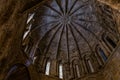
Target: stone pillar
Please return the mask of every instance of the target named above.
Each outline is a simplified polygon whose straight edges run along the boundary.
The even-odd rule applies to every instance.
[[[50,70],[50,75],[55,77],[56,76],[57,76],[58,67],[57,66],[57,60],[53,60],[51,61]]]

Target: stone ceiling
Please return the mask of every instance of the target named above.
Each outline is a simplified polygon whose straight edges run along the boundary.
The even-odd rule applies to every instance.
[[[97,0],[103,3],[107,4],[118,10],[120,10],[120,0]]]

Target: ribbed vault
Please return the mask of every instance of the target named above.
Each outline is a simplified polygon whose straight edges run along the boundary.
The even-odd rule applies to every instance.
[[[44,72],[45,70],[46,65],[47,61],[51,61],[53,69],[51,74],[56,74],[58,73],[53,70],[56,70],[55,65],[59,64],[63,64],[65,73],[64,74],[68,75],[68,73],[72,74],[71,70],[71,65],[78,65],[82,68],[81,70],[81,74],[85,74],[90,72],[88,71],[86,65],[87,67],[85,60],[90,60],[93,64],[92,63],[94,70],[93,69],[92,72],[97,71],[99,67],[97,61],[96,63],[97,60],[95,56],[96,50],[95,50],[98,45],[102,46],[102,48],[106,49],[101,39],[103,34],[107,34],[108,33],[113,35],[114,36],[118,37],[117,32],[118,34],[115,19],[113,18],[113,14],[114,14],[112,10],[109,6],[104,6],[100,4],[95,0],[51,0],[47,1],[47,0],[42,2],[40,6],[36,8],[32,12],[33,20],[29,23],[27,24],[31,26],[29,36],[31,40],[31,43],[32,47],[31,47],[29,52],[32,59],[34,55],[37,55],[36,64],[40,71]],[[87,63],[90,64],[90,62]],[[68,66],[68,67],[64,67],[66,66]]]
[[[38,36],[40,40],[39,45],[42,54],[47,55],[51,55],[51,58],[65,60],[63,61],[67,61],[73,57],[73,54],[80,57],[85,53],[87,52],[91,53],[92,52],[92,48],[98,40],[95,38],[99,36],[101,31],[103,30],[98,21],[96,16],[94,6],[93,1],[89,1],[71,0],[51,0],[47,2],[46,2],[35,11],[37,11],[35,17],[35,23],[32,25],[37,24],[35,28],[34,27],[33,31],[37,31],[39,36]]]

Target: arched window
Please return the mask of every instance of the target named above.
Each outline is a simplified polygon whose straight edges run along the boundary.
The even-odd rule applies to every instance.
[[[76,78],[80,78],[81,76],[81,70],[82,72],[80,64],[81,62],[80,63],[79,58],[75,58],[74,60],[73,58],[72,65],[72,71],[71,69],[73,77],[76,79]]]
[[[25,32],[23,36],[23,40],[27,37],[30,32],[32,25],[31,23],[28,27],[28,28]]]
[[[97,51],[95,54],[95,56],[97,61],[99,65],[99,67],[100,69],[103,64],[104,64],[101,58],[101,57]]]
[[[63,79],[63,68],[62,64],[59,64],[59,78],[62,79]]]
[[[37,60],[37,56],[36,56],[34,57],[33,58],[33,63],[34,65],[36,58]]]
[[[94,70],[93,66],[90,60],[88,58],[87,62],[89,66],[90,72],[92,72],[93,74]]]
[[[102,37],[102,39],[108,48],[112,51],[114,47],[115,48],[117,46],[115,41],[109,36],[105,34],[103,34]]]
[[[25,45],[24,50],[25,53],[29,56],[30,56],[30,52],[33,46],[33,42],[32,42],[31,38],[29,38],[29,42]]]
[[[107,62],[107,57],[104,52],[100,47],[98,50],[98,52],[105,62],[106,60]]]
[[[32,20],[35,14],[36,13],[33,13],[28,15],[27,24]]]
[[[46,64],[45,75],[49,75],[50,73],[50,62],[49,60]]]
[[[104,65],[107,60],[109,56],[107,52],[103,52],[105,51],[98,45],[97,44],[95,51],[96,49],[96,51],[95,55],[99,65],[99,69],[100,68]],[[107,53],[107,54],[106,55],[106,53]]]
[[[80,70],[78,65],[75,66],[76,69],[77,77],[80,78]]]
[[[110,45],[114,48],[116,47],[116,43],[109,37],[107,35],[106,39]]]

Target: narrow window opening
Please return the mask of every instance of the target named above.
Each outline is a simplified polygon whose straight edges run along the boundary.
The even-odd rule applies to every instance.
[[[101,67],[103,63],[100,56],[99,56],[98,52],[94,55],[96,55],[96,58],[99,65]]]
[[[24,51],[25,52],[27,52],[28,46],[29,45],[26,45]]]
[[[36,13],[32,13],[31,15],[30,13],[27,21],[27,24],[31,21],[35,14]]]
[[[27,31],[25,32],[23,36],[23,40],[26,38],[30,31],[32,26],[32,24],[30,24]]]
[[[91,72],[92,72],[93,74],[94,70],[93,66],[90,60],[88,60],[88,64]]]
[[[79,66],[77,64],[76,67],[77,77],[80,78],[80,73]]]
[[[111,39],[107,36],[106,39],[113,48],[117,47],[116,46],[116,43]]]
[[[37,60],[37,57],[36,55],[33,59],[33,63],[34,65],[36,58]]]
[[[50,73],[50,62],[48,61],[46,65],[45,75],[49,75]]]
[[[103,61],[107,61],[107,57],[104,52],[100,47],[99,50],[101,57],[105,60]]]
[[[26,53],[29,57],[30,55],[30,54],[32,47],[33,44],[31,43],[29,43],[28,46]]]
[[[59,66],[59,78],[62,79],[63,79],[63,67],[61,63]]]

